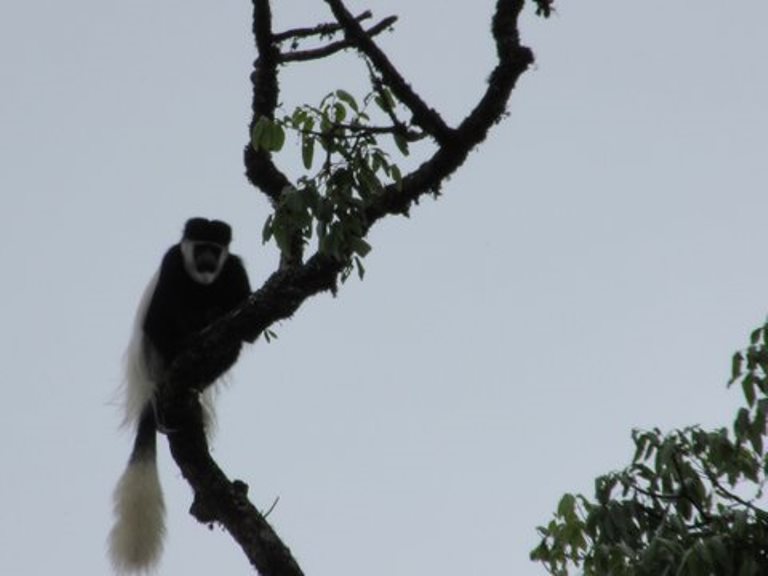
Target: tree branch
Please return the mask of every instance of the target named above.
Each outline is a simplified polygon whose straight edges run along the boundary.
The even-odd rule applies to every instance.
[[[433,137],[437,143],[442,145],[448,142],[452,136],[452,132],[437,111],[430,108],[410,86],[386,56],[366,33],[345,6],[341,0],[326,0],[337,20],[344,30],[347,37],[371,62],[382,76],[383,81],[390,87],[395,95],[413,113],[413,122],[419,126]]]
[[[292,556],[290,550],[285,546],[261,513],[247,499],[247,486],[241,481],[231,482],[211,458],[202,423],[202,412],[196,395],[188,392],[167,399],[174,402],[167,407],[167,414],[176,427],[168,436],[171,452],[183,475],[194,491],[196,497],[189,512],[202,523],[219,522],[227,529],[256,570],[264,576],[303,576],[302,571]]]
[[[199,395],[217,369],[239,351],[242,341],[252,342],[273,323],[291,317],[309,297],[325,291],[334,291],[346,263],[318,253],[302,264],[299,249],[289,267],[281,267],[237,310],[217,321],[195,337],[172,365],[158,392],[157,405],[162,421],[171,432],[168,437],[173,456],[196,495],[191,512],[202,523],[219,522],[237,541],[252,564],[264,576],[301,576],[301,571],[289,551],[259,512],[247,499],[247,487],[241,482],[229,480],[211,458],[203,429]],[[516,21],[524,0],[498,0],[492,28],[500,61],[491,74],[487,91],[472,111],[456,130],[449,128],[438,114],[424,103],[370,38],[371,31],[365,32],[339,0],[326,0],[349,41],[369,59],[388,86],[413,114],[415,123],[434,138],[439,147],[432,157],[403,179],[401,186],[391,185],[365,211],[367,232],[374,223],[387,214],[406,213],[411,204],[424,194],[438,191],[443,181],[463,164],[471,150],[485,139],[490,128],[502,118],[512,90],[518,78],[533,60],[530,50],[520,45]],[[251,129],[262,115],[274,119],[279,93],[277,70],[281,57],[276,43],[304,32],[290,31],[276,37],[271,30],[271,8],[269,0],[252,0],[254,7],[253,31],[258,54],[251,77],[253,92]],[[276,206],[291,180],[276,167],[269,152],[254,150],[249,141],[244,154],[247,178]]]
[[[273,120],[278,101],[279,87],[277,69],[280,55],[273,38],[271,9],[269,0],[253,0],[253,25],[252,29],[259,57],[254,63],[254,69],[251,75],[251,81],[253,85],[252,118],[249,128],[249,136],[258,120],[262,115]],[[277,203],[284,189],[291,186],[289,179],[274,163],[269,152],[263,150],[255,151],[249,139],[244,152],[247,179],[256,187],[264,192],[273,204]]]
[[[524,4],[524,0],[498,0],[493,21],[492,32],[496,45],[499,62],[491,73],[487,90],[474,109],[460,125],[451,138],[444,142],[431,158],[413,172],[403,178],[401,187],[390,185],[374,204],[367,208],[366,214],[369,225],[388,214],[407,214],[410,205],[426,192],[438,192],[442,182],[462,165],[473,148],[485,140],[491,127],[503,117],[510,97],[518,79],[533,61],[533,55],[530,49],[520,44],[517,26],[517,19]]]
[[[768,522],[768,511],[765,510],[754,504],[750,501],[742,498],[733,492],[729,490],[719,481],[718,476],[710,467],[704,465],[704,472],[720,496],[726,499],[730,500],[739,504],[750,510],[756,514],[757,518],[764,522]]]
[[[342,27],[336,23],[325,23],[312,27],[291,29],[280,33],[275,33],[272,40],[276,43],[281,43],[290,40],[294,41],[315,36],[329,36],[342,31]],[[354,18],[359,22],[372,18],[372,13],[369,9]]]
[[[231,482],[212,459],[204,433],[199,395],[218,365],[239,349],[241,341],[253,341],[267,327],[276,321],[290,317],[308,297],[326,290],[333,290],[340,267],[337,262],[316,255],[302,266],[278,271],[238,309],[214,323],[195,337],[184,353],[175,360],[158,392],[157,404],[164,426],[169,430],[168,439],[173,457],[196,496],[190,512],[202,523],[219,522],[241,547],[251,563],[262,576],[302,576],[301,570],[289,551],[259,511],[247,499],[247,485],[239,481]]]
[[[304,61],[316,60],[324,58],[354,46],[353,42],[347,39],[331,43],[325,46],[319,48],[303,50],[295,50],[282,53],[279,59],[281,63],[297,62]],[[363,32],[370,37],[373,37],[390,28],[397,20],[397,16],[391,16],[386,18],[374,26]]]
[[[172,364],[168,381],[171,388],[183,388],[201,392],[210,380],[208,374],[230,354],[233,346],[239,346],[241,342],[253,342],[267,328],[276,322],[290,318],[308,298],[325,291],[335,291],[337,278],[343,267],[342,263],[328,256],[316,254],[305,263],[299,266],[279,270],[271,275],[259,290],[255,292],[237,309],[213,323],[194,337]]]
[[[280,55],[273,37],[271,8],[269,0],[253,0],[253,25],[252,29],[259,57],[254,63],[254,70],[250,77],[253,85],[252,118],[249,128],[249,137],[253,132],[253,128],[262,116],[273,120],[278,101],[279,86],[277,76],[277,71]],[[262,149],[256,150],[249,140],[244,152],[244,161],[246,168],[246,176],[251,183],[266,194],[275,208],[279,202],[280,198],[285,191],[293,189],[293,185],[284,173],[278,169],[272,160],[271,153]],[[303,257],[303,242],[299,236],[294,236],[291,240],[289,249],[281,254],[281,267],[290,267],[300,263]]]

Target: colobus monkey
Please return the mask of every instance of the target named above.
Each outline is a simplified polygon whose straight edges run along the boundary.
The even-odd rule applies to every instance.
[[[157,383],[178,354],[183,351],[189,338],[215,320],[241,303],[250,292],[249,281],[241,260],[229,252],[232,228],[224,222],[193,217],[186,222],[182,240],[167,251],[159,269],[144,293],[137,313],[133,336],[127,352],[126,407],[125,423],[136,427],[136,438],[127,467],[117,485],[114,495],[115,524],[109,536],[109,551],[114,568],[120,573],[147,571],[158,562],[164,534],[164,504],[156,466],[156,437],[157,425],[154,397]],[[223,367],[210,377],[212,383],[235,363],[239,351],[238,347]]]

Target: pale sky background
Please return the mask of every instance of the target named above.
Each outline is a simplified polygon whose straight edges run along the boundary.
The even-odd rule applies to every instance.
[[[248,482],[254,503],[264,510],[281,497],[270,519],[309,576],[540,575],[545,571],[528,560],[537,525],[547,522],[562,492],[591,492],[595,476],[629,463],[632,427],[728,426],[740,392],[725,390],[731,356],[768,312],[767,219],[768,153],[768,2],[701,0],[562,0],[550,21],[525,17],[522,36],[537,54],[537,66],[522,77],[507,118],[445,188],[440,201],[425,200],[408,219],[390,220],[374,229],[365,282],[348,281],[336,300],[325,294],[307,303],[292,320],[277,327],[278,341],[249,346],[220,397],[215,456],[230,476]],[[121,378],[121,359],[141,291],[189,215],[224,217],[235,227],[234,249],[245,257],[253,284],[258,286],[276,263],[275,249],[259,242],[267,201],[244,180],[241,156],[250,117],[251,5],[247,0],[4,0],[0,5],[0,247],[4,278],[0,303],[0,372],[6,412],[0,422],[0,573],[16,576],[110,574],[104,542],[111,523],[111,492],[128,456],[131,438],[121,431],[113,394]],[[489,27],[493,1],[360,0],[349,6],[402,17],[395,32],[380,41],[421,94],[451,121],[459,120],[481,93],[494,59]],[[187,515],[191,492],[175,468],[162,437],[159,451],[170,533],[159,575],[252,574],[243,554],[219,528],[209,531]],[[340,87],[357,92],[365,75],[359,60],[346,56],[329,67],[300,66],[283,76],[283,101],[290,106]],[[322,0],[275,2],[276,28],[310,25],[330,17]]]

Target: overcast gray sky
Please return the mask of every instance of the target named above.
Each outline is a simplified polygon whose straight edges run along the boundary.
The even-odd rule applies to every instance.
[[[278,341],[249,346],[220,397],[215,456],[229,475],[247,481],[253,501],[264,510],[281,497],[270,518],[309,576],[544,574],[528,560],[537,524],[546,523],[563,491],[591,491],[593,477],[629,462],[632,427],[730,424],[739,393],[725,391],[731,356],[768,310],[768,268],[765,261],[768,173],[768,38],[766,1],[562,0],[550,21],[524,17],[523,38],[537,52],[537,66],[522,77],[507,118],[444,189],[445,195],[374,229],[365,282],[348,281],[336,300],[325,294],[307,303],[294,319],[277,327]],[[243,179],[241,155],[250,116],[250,3],[245,0],[4,0],[0,5],[0,246],[4,278],[0,303],[0,374],[7,412],[1,420],[0,569],[4,575],[109,574],[104,544],[111,521],[111,492],[127,458],[131,439],[121,432],[113,394],[121,378],[121,359],[141,291],[189,215],[217,216],[230,221],[255,286],[275,266],[276,252],[259,241],[267,204]],[[459,120],[481,93],[494,57],[488,30],[493,1],[360,0],[349,6],[402,17],[395,33],[380,40],[417,90],[450,120]],[[161,475],[168,503],[169,535],[160,574],[251,574],[243,555],[219,529],[208,531],[186,514],[191,494],[160,441]],[[327,67],[300,66],[283,77],[283,100],[288,107],[341,87],[359,93],[364,72],[359,60],[348,56]],[[275,2],[276,27],[306,26],[329,17],[323,1]]]

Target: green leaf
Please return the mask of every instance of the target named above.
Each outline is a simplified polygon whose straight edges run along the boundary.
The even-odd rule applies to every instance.
[[[259,118],[253,127],[251,133],[251,144],[256,152],[261,149],[261,144],[265,131],[270,124],[270,120],[264,116],[260,116]]]
[[[558,505],[557,510],[557,515],[563,518],[568,518],[573,516],[574,512],[576,499],[572,494],[566,494],[562,496],[562,497]]]
[[[648,438],[645,434],[637,435],[636,434],[637,431],[633,431],[633,435],[636,447],[635,453],[632,461],[635,463],[642,461],[645,450],[648,443]]]
[[[302,139],[302,159],[304,166],[307,170],[311,169],[313,162],[315,139],[314,137],[305,134]]]
[[[304,211],[306,207],[304,195],[297,189],[291,187],[286,189],[281,197],[281,204],[286,207],[289,212],[293,214],[296,214]]]
[[[397,186],[398,190],[402,190],[402,175],[400,170],[397,165],[390,165],[390,173],[392,178]]]
[[[310,132],[314,129],[315,123],[315,118],[311,116],[307,116],[302,123],[301,129],[305,132]]]
[[[385,87],[381,92],[384,99],[385,103],[389,110],[394,110],[396,103],[391,91]]]
[[[356,254],[364,258],[372,249],[369,243],[367,243],[364,239],[357,237],[353,237],[349,242],[351,250]]]
[[[285,141],[285,132],[282,126],[276,123],[271,123],[266,132],[268,135],[268,145],[265,145],[265,148],[271,151],[276,152],[281,150]]]
[[[410,152],[409,151],[409,146],[408,142],[406,138],[403,134],[397,132],[393,134],[394,141],[396,145],[400,151],[404,156],[408,156]]]
[[[391,112],[392,108],[387,105],[387,102],[382,96],[378,95],[374,98],[374,101],[381,110],[387,113]]]
[[[360,258],[356,256],[354,258],[354,262],[357,269],[359,279],[362,281],[364,278],[365,273],[365,269]]]
[[[278,226],[273,224],[272,230],[274,238],[281,252],[286,252],[290,246],[291,236],[290,232],[287,227],[283,225]]]
[[[269,215],[266,220],[263,227],[262,234],[262,240],[265,245],[272,237],[273,233],[272,222],[273,224],[273,216]]]
[[[763,454],[763,436],[761,432],[757,430],[753,426],[750,430],[749,439],[752,446],[754,450],[757,454]],[[753,423],[757,425],[757,422]]]
[[[370,169],[374,174],[383,168],[388,174],[388,167],[381,154],[373,153],[368,159],[370,162]]]
[[[734,433],[738,441],[741,442],[744,438],[749,430],[749,411],[745,408],[741,408],[738,412],[737,417],[734,423]]]
[[[318,201],[315,216],[320,222],[326,223],[330,222],[332,218],[334,213],[334,209],[333,202],[327,198],[320,197]]]
[[[674,452],[674,446],[670,438],[667,438],[661,445],[656,454],[654,465],[657,474],[662,474],[669,466],[671,458]]]
[[[336,97],[340,100],[347,104],[355,113],[359,113],[359,107],[355,98],[349,93],[341,89],[337,89],[335,93]]]
[[[336,102],[333,107],[334,109],[334,119],[336,123],[342,123],[345,119],[347,114],[345,106],[341,102]]]
[[[728,384],[729,386],[732,384],[741,376],[744,358],[743,354],[741,352],[737,352],[732,359],[732,365],[731,378]]]
[[[256,151],[260,150],[271,151],[279,151],[283,146],[285,139],[285,132],[281,125],[262,115],[257,122],[252,131],[251,139],[252,145]]]
[[[744,395],[749,407],[751,407],[754,405],[756,397],[755,392],[755,382],[753,377],[750,372],[742,381],[742,387]]]
[[[322,111],[320,122],[320,129],[321,133],[325,135],[329,133],[333,127],[333,124],[329,116],[328,117],[329,109],[325,107]]]
[[[372,171],[362,167],[357,174],[361,190],[361,191],[368,192],[372,194],[377,194],[382,192],[383,188],[382,184]]]
[[[757,401],[756,418],[764,422],[766,421],[766,415],[768,415],[768,398],[762,398]]]
[[[304,123],[307,117],[307,111],[301,107],[297,107],[291,117],[291,120],[294,126],[298,126]]]
[[[269,329],[265,329],[263,333],[266,341],[267,343],[271,343],[271,341],[276,339],[278,338],[277,334],[273,331]]]

